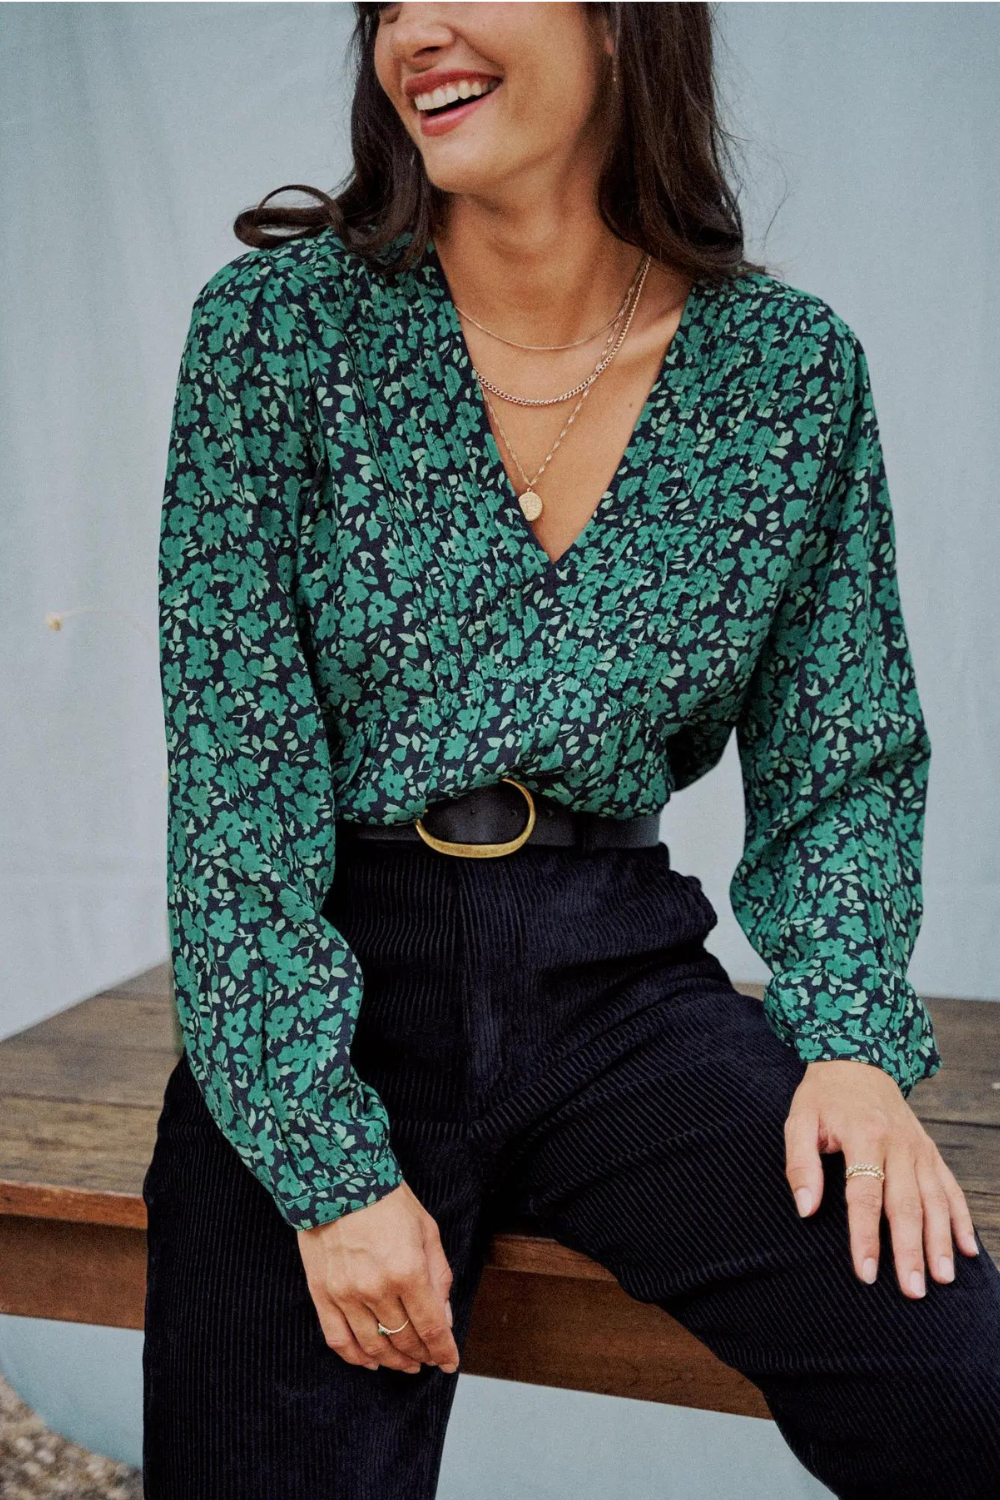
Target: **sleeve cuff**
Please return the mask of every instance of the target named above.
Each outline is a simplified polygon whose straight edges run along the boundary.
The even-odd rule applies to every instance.
[[[894,1078],[906,1098],[918,1082],[935,1074],[942,1065],[929,1013],[909,981],[888,969],[874,969],[848,980],[838,978],[823,961],[812,961],[776,972],[764,989],[764,1012],[774,1032],[806,1062],[854,1058],[880,1067]]]
[[[368,1170],[348,1176],[336,1184],[318,1184],[297,1197],[277,1199],[279,1208],[285,1221],[296,1230],[310,1229],[335,1220],[353,1211],[372,1205],[385,1197],[403,1182],[403,1173],[395,1154],[387,1146],[381,1154],[372,1160]]]

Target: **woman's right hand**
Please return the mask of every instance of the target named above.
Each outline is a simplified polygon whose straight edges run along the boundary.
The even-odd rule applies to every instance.
[[[423,1363],[434,1364],[450,1374],[458,1367],[459,1354],[451,1329],[450,1289],[453,1277],[436,1223],[404,1181],[375,1204],[348,1213],[331,1222],[296,1232],[309,1289],[328,1345],[348,1362],[376,1369],[381,1365],[416,1373]],[[390,1337],[378,1332],[377,1321],[395,1330],[409,1318],[407,1326]]]

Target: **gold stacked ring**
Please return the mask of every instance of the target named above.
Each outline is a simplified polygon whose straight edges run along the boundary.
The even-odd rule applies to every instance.
[[[883,1182],[886,1178],[883,1170],[875,1164],[865,1163],[854,1163],[847,1167],[845,1175],[845,1180],[855,1175],[863,1175],[874,1176]]]

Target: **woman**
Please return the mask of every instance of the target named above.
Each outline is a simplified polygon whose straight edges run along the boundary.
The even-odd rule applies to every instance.
[[[954,1177],[906,1099],[941,1064],[928,1015],[904,974],[920,921],[920,848],[929,752],[895,581],[893,530],[867,366],[858,337],[828,305],[744,260],[738,209],[720,171],[709,12],[699,5],[359,5],[354,176],[335,203],[242,215],[237,228],[251,249],[215,274],[195,299],[173,415],[160,559],[162,679],[170,761],[169,893],[175,993],[186,1048],[169,1082],[144,1193],[149,1214],[144,1477],[150,1500],[432,1497],[469,1317],[490,1234],[514,1215],[604,1263],[633,1297],[665,1308],[759,1387],[799,1459],[839,1496],[986,1496],[1000,1480],[1000,1280]],[[730,892],[739,922],[774,971],[762,1005],[737,991],[703,942],[718,919],[697,878],[673,869],[658,829],[666,800],[714,766],[735,727],[744,775],[747,841]]]

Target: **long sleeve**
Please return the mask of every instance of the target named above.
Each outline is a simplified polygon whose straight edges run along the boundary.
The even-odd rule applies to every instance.
[[[240,257],[203,287],[195,302],[181,360],[169,442],[159,555],[160,666],[168,761],[168,915],[177,1014],[192,1071],[221,1130],[294,1228],[306,1229],[377,1201],[402,1181],[381,1099],[350,1067],[349,1049],[363,993],[359,961],[321,911],[334,873],[335,816],[330,749],[298,623],[295,574],[298,516],[323,475],[308,370],[290,309],[273,287],[266,253]]]
[[[884,1068],[905,1094],[942,1066],[929,1016],[905,974],[922,918],[921,853],[930,752],[901,610],[895,566],[895,533],[866,355],[849,328],[818,487],[816,529],[797,558],[736,726],[745,798],[745,845],[729,889],[734,913],[749,940],[773,970],[763,1000],[771,1028],[806,1061],[853,1057]]]

